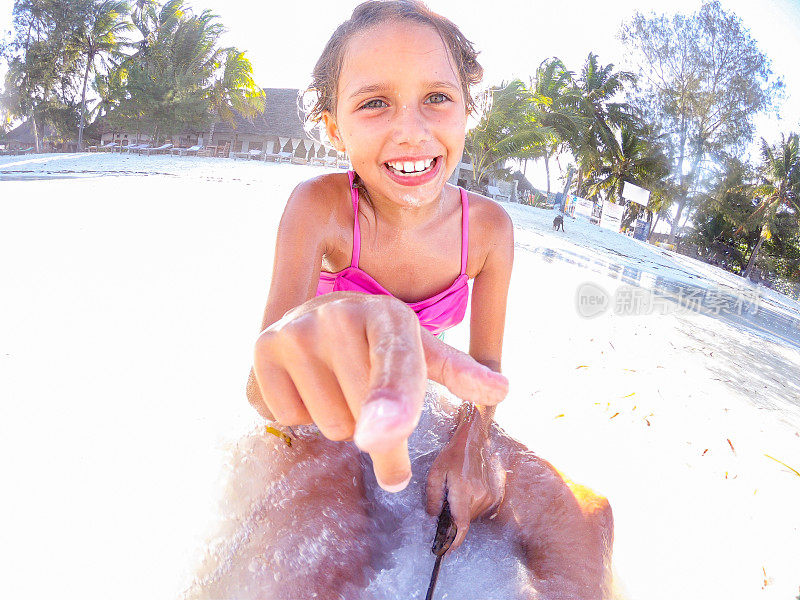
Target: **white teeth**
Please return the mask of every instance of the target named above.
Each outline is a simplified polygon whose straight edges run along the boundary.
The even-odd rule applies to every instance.
[[[408,174],[417,174],[426,171],[433,163],[435,159],[426,159],[412,162],[410,161],[405,161],[387,162],[388,165],[395,170]]]

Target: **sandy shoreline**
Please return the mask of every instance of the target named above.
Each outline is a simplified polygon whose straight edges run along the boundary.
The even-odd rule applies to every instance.
[[[11,460],[0,467],[11,492],[0,501],[0,526],[10,536],[0,553],[11,574],[1,586],[7,597],[24,598],[78,588],[83,598],[104,597],[122,581],[130,582],[115,598],[175,598],[196,562],[196,551],[212,518],[224,448],[255,421],[242,391],[269,282],[275,230],[287,194],[300,181],[328,169],[241,161],[83,154],[0,158],[0,306],[0,388],[3,396],[0,447]],[[499,424],[570,477],[608,495],[615,513],[615,565],[630,598],[792,599],[800,592],[800,511],[800,477],[778,461],[800,470],[800,359],[797,303],[715,268],[567,220],[564,234],[551,231],[552,213],[507,204],[515,225],[516,249],[503,361],[513,389],[496,414]],[[717,290],[758,299],[758,310],[737,320],[701,310],[623,314],[612,309],[590,320],[577,314],[576,292],[590,282],[613,297],[627,286],[664,293],[666,281],[680,289]],[[467,331],[460,326],[446,341],[465,348]],[[45,569],[52,584],[38,582]]]

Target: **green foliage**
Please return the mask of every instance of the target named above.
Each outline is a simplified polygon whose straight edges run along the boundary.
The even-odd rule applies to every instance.
[[[639,76],[636,103],[642,111],[654,119],[667,136],[673,161],[671,172],[679,203],[670,239],[675,237],[683,209],[693,203],[693,197],[705,193],[702,183],[710,180],[706,171],[711,159],[727,154],[736,155],[752,139],[754,115],[770,106],[781,82],[771,77],[770,64],[738,17],[724,10],[718,0],[706,3],[693,15],[656,16],[646,17],[638,13],[622,29],[620,36],[636,62]]]
[[[252,65],[240,50],[218,46],[224,27],[209,10],[196,15],[182,0],[168,0],[162,4],[154,0],[135,0],[132,6],[122,0],[16,0],[14,11],[14,38],[0,50],[9,63],[4,89],[0,94],[5,124],[12,119],[31,119],[38,132],[45,121],[65,135],[75,131],[81,145],[86,117],[104,116],[111,125],[171,135],[188,129],[205,129],[215,117],[234,122],[234,110],[249,118],[264,110],[264,95],[253,79]],[[90,88],[98,97],[95,107],[87,111],[87,92]],[[127,35],[133,31],[140,39],[134,43]]]
[[[243,53],[234,48],[219,48],[218,43],[224,29],[217,17],[207,10],[196,16],[179,0],[171,0],[162,6],[152,2],[137,2],[132,17],[143,38],[136,52],[120,66],[118,91],[108,101],[116,106],[109,120],[113,124],[132,122],[146,123],[156,132],[173,135],[182,131],[204,129],[214,117],[234,123],[234,110],[249,118],[264,110],[264,94],[253,81],[252,66]]]
[[[555,133],[550,128],[542,124],[540,111],[535,98],[520,80],[514,80],[508,84],[488,91],[482,103],[483,115],[477,126],[468,133],[465,148],[472,161],[474,183],[478,188],[482,185],[485,177],[490,173],[496,174],[502,171],[504,162],[509,159],[535,156],[541,146],[546,143]]]
[[[111,68],[112,62],[122,58],[124,49],[129,48],[129,42],[125,36],[133,27],[127,18],[131,7],[126,2],[118,0],[101,0],[89,2],[84,5],[82,27],[76,36],[75,45],[82,55],[85,64],[82,88],[80,116],[78,130],[78,145],[81,149],[83,142],[83,130],[85,121],[87,84],[90,73],[100,67],[107,71]]]
[[[77,95],[76,76],[80,69],[80,55],[75,45],[76,32],[80,26],[80,10],[75,10],[77,3],[66,0],[16,0],[13,11],[14,25],[13,38],[4,46],[2,58],[9,64],[0,98],[5,113],[13,119],[30,119],[33,124],[38,150],[38,132],[46,122],[54,126],[59,121],[53,115],[63,115],[65,111],[75,104]],[[83,0],[79,0],[77,4],[79,9]]]

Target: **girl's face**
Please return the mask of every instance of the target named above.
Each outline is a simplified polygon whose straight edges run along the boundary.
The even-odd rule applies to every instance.
[[[374,198],[387,200],[406,208],[413,208],[439,200],[444,185],[462,157],[465,139],[466,109],[460,80],[448,51],[435,29],[406,21],[382,23],[354,36],[348,42],[338,85],[336,114],[325,113],[323,117],[329,137],[339,150],[347,151],[353,166]]]

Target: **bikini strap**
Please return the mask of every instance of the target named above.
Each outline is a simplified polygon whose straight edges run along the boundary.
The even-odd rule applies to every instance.
[[[348,171],[351,194],[354,216],[353,241],[353,248],[351,262],[352,267],[358,268],[360,255],[360,227],[358,213],[358,208],[359,198],[358,189],[353,185],[355,173],[352,169]]]
[[[469,203],[466,189],[460,188],[462,207],[462,242],[461,265],[461,275],[466,274],[469,245]]]

